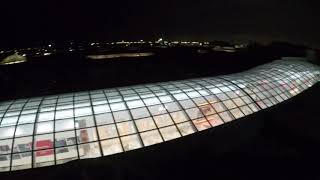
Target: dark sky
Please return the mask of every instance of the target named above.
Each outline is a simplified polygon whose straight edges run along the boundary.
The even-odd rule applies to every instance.
[[[318,0],[191,0],[149,0],[144,2],[136,0],[125,1],[119,0],[107,0],[101,1],[89,0],[85,2],[78,0],[50,1],[44,0],[36,2],[23,0],[16,2],[0,3],[1,8],[0,12],[1,24],[0,47],[25,44],[44,41],[89,40],[150,39],[154,39],[161,36],[171,40],[244,40],[248,39],[262,41],[280,40],[316,46],[320,45],[320,10]]]

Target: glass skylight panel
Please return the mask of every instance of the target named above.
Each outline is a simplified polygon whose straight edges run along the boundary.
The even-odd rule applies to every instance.
[[[56,108],[58,110],[68,109],[73,108],[73,104],[71,103],[65,103],[61,104],[58,104]]]
[[[157,105],[155,104],[160,104],[160,102],[158,98],[154,97],[153,98],[149,98],[143,99],[144,102],[146,106]]]
[[[188,121],[184,123],[177,124],[177,126],[179,130],[183,136],[191,134],[196,132],[196,130],[193,124],[189,121]]]
[[[77,137],[80,137],[78,138],[77,139],[78,143],[85,143],[89,142],[96,141],[98,138],[96,130],[96,128],[87,128],[83,129],[80,129],[76,131]]]
[[[27,152],[32,150],[32,146],[33,138],[32,136],[27,136],[29,137],[25,137],[15,138],[14,141],[14,153],[21,152]]]
[[[118,133],[117,128],[114,124],[109,124],[111,125],[100,126],[98,127],[98,131],[100,139],[107,139],[111,138],[118,137]]]
[[[198,92],[194,91],[189,91],[191,92],[186,92],[187,95],[191,98],[196,98],[201,96]]]
[[[54,111],[55,110],[55,106],[51,106],[47,105],[46,106],[42,105],[40,107],[40,112]]]
[[[65,163],[69,161],[74,160],[78,158],[77,147],[75,146],[67,146],[69,147],[56,148],[56,158],[57,164],[60,164]]]
[[[110,104],[111,110],[114,111],[125,110],[126,108],[125,104],[121,102],[120,103],[116,103]]]
[[[93,116],[84,116],[80,117],[76,117],[74,120],[75,120],[75,125],[77,129],[82,128],[91,127],[95,125]]]
[[[95,115],[95,117],[97,125],[107,124],[114,123],[113,117],[111,113],[102,113],[104,114],[99,114]]]
[[[37,123],[36,126],[36,133],[39,134],[53,132],[53,121],[48,121],[50,122],[45,122]]]
[[[105,97],[104,93],[99,93],[95,94],[91,94],[91,98],[104,98]]]
[[[251,109],[247,106],[243,106],[239,108],[241,109],[241,111],[246,115],[248,115],[252,113],[253,113]]]
[[[12,149],[12,139],[3,139],[5,140],[0,140],[0,147],[1,147],[0,151],[0,155],[5,154],[10,154]]]
[[[38,120],[39,121],[44,121],[53,120],[54,118],[54,111],[48,111],[50,112],[45,112],[39,113]]]
[[[198,91],[202,96],[206,96],[210,94],[205,90],[200,90]]]
[[[107,100],[105,99],[93,99],[92,102],[93,105],[96,105],[107,104]]]
[[[135,127],[135,125],[133,121],[126,121],[128,122],[117,123],[117,128],[120,136],[122,136],[136,133],[137,131]]]
[[[165,108],[169,111],[167,112],[172,112],[176,111],[181,110],[181,109],[178,103],[174,102],[170,103],[168,103],[164,104]]]
[[[196,105],[196,106],[200,106],[208,104],[207,100],[202,97],[197,97],[199,98],[193,98],[193,100]]]
[[[58,132],[54,134],[55,138],[55,147],[63,147],[73,145],[77,144],[76,143],[76,138],[75,131],[73,130],[69,131]]]
[[[132,135],[121,137],[121,141],[124,149],[126,151],[132,150],[142,147],[141,141],[138,135],[137,134],[133,134],[135,135]]]
[[[173,102],[174,100],[171,96],[167,95],[169,96],[159,96],[159,98],[162,103]]]
[[[39,110],[37,109],[38,107],[35,108],[29,109],[25,109],[20,113],[23,114],[28,114],[35,113]]]
[[[234,119],[232,115],[228,112],[221,112],[223,113],[219,113],[220,117],[226,122],[228,122]]]
[[[147,108],[143,107],[144,108],[139,108],[130,110],[131,113],[134,119],[138,119],[150,116],[149,112],[148,112]]]
[[[178,131],[176,127],[174,126],[170,126],[168,127],[162,128],[161,127],[160,132],[165,141],[171,140],[177,138],[181,136]]]
[[[15,137],[24,136],[28,136],[33,134],[33,132],[34,124],[26,124],[22,125],[18,125],[16,128],[15,133]]]
[[[124,101],[127,101],[139,99],[139,96],[136,94],[130,95],[132,94],[128,95],[124,95],[123,97]]]
[[[193,101],[189,99],[187,100],[180,101],[180,105],[185,109],[188,109],[196,106],[193,102]]]
[[[3,117],[1,122],[1,126],[5,126],[14,125],[16,124],[18,120],[18,116],[10,116],[8,117]]]
[[[107,97],[118,96],[119,94],[120,93],[113,91],[115,92],[105,92],[105,93]]]
[[[73,109],[68,109],[66,110],[62,110],[56,111],[55,119],[61,119],[70,118],[74,116],[74,112]]]
[[[92,142],[94,143],[89,143],[78,145],[78,147],[80,159],[84,159],[100,157],[101,156],[101,152],[98,142]]]
[[[30,107],[39,106],[41,102],[42,101],[28,101],[30,102],[26,103],[25,107]]]
[[[202,114],[204,114],[206,116],[211,115],[216,113],[216,112],[210,104],[205,104],[207,105],[200,106],[199,109],[201,110]]]
[[[74,105],[75,108],[80,107],[90,106],[90,101],[77,101],[79,102],[75,102]]]
[[[129,111],[125,110],[126,111],[121,111],[113,112],[114,119],[116,122],[120,122],[130,120],[132,119],[130,115]]]
[[[122,146],[120,140],[117,138],[113,139],[111,139],[103,141],[101,141],[102,151],[103,149],[103,155],[105,156],[118,153],[123,152]]]
[[[170,115],[175,123],[178,123],[188,121],[189,119],[185,112],[183,111],[180,111],[176,112],[170,113]]]
[[[171,118],[168,114],[162,114],[164,115],[154,116],[154,119],[158,127],[162,127],[170,125],[174,124],[173,123],[173,122]]]
[[[75,128],[74,121],[73,119],[67,119],[65,120],[61,120],[55,121],[55,131],[61,131],[70,130]]]
[[[136,92],[130,89],[126,89],[128,90],[120,90],[120,93],[124,95],[127,94],[133,94]]]
[[[90,107],[75,108],[75,112],[74,110],[75,116],[83,116],[92,115],[92,107],[88,106]]]
[[[218,114],[213,114],[215,115],[211,115],[206,117],[208,121],[211,125],[213,127],[220,125],[224,123]]]
[[[232,100],[225,100],[227,101],[223,101],[224,105],[229,109],[232,109],[236,107],[236,106],[233,102]]]
[[[159,132],[157,131],[159,130],[151,130],[153,131],[149,131],[141,133],[141,137],[145,146],[149,146],[155,144],[163,142],[163,141]]]
[[[197,130],[200,131],[207,129],[212,127],[209,123],[206,118],[202,117],[203,118],[200,118],[193,120],[192,121]]]
[[[24,105],[24,103],[19,103],[21,104],[17,103],[15,103],[11,105],[10,108],[11,109],[19,109],[23,107]]]
[[[110,108],[109,105],[105,104],[101,105],[99,105],[93,106],[94,113],[96,114],[110,112]]]
[[[89,95],[85,95],[83,96],[75,96],[74,99],[76,101],[85,100],[89,99]]]
[[[147,117],[149,118],[146,118],[135,120],[136,125],[138,129],[140,132],[154,129],[156,128],[156,126],[152,118],[151,117]]]
[[[191,119],[195,119],[203,117],[203,115],[201,111],[197,108],[193,108],[185,110],[188,115]]]
[[[16,116],[20,114],[21,110],[10,110],[6,112],[4,116],[7,117],[12,116]]]
[[[222,104],[224,103],[219,102],[212,104],[212,105],[216,112],[221,112],[227,110],[227,108]]]
[[[136,108],[144,106],[144,104],[142,100],[135,100],[131,101],[128,101],[126,102],[128,106],[129,110],[130,109]]]
[[[58,103],[67,102],[72,102],[73,101],[73,97],[67,97],[63,98],[60,98],[58,99]]]
[[[152,106],[149,106],[147,107],[151,114],[153,115],[157,115],[164,114],[166,111],[165,107],[162,105],[156,105]]]
[[[121,96],[117,96],[113,97],[106,97],[108,98],[108,102],[111,103],[122,102],[123,100]]]
[[[3,103],[0,107],[0,110],[5,110],[9,108],[11,106],[9,104],[5,105]]]
[[[252,110],[255,112],[259,110],[260,109],[257,105],[252,103],[253,104],[249,104],[249,106],[251,109]]]
[[[225,100],[230,99],[225,93],[221,93],[219,94],[215,94],[217,97],[218,98],[222,101]]]
[[[244,115],[241,111],[240,109],[236,108],[231,110],[230,111],[236,119],[243,117]]]
[[[176,98],[174,99],[181,100],[188,99],[188,96],[187,95],[183,93],[178,93],[180,94],[174,94],[172,95]]]
[[[217,94],[223,92],[218,88],[211,88],[210,90],[213,94]]]

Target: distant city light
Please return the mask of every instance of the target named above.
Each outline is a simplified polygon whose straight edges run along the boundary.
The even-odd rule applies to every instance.
[[[159,38],[157,41],[157,43],[159,43],[163,41],[163,38]]]
[[[98,55],[88,55],[87,58],[95,60],[109,59],[125,57],[142,57],[151,56],[155,54],[151,52],[144,52],[142,53],[120,53],[114,54]]]
[[[49,43],[48,47],[52,47],[51,43],[50,45]]]
[[[51,55],[51,53],[45,53],[42,55],[47,56]]]

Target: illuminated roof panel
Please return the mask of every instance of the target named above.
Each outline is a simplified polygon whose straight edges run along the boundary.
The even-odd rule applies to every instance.
[[[150,84],[108,89],[104,89],[74,93],[56,95],[9,101],[0,103],[0,171],[9,171],[55,165],[78,159],[94,158],[132,150],[160,143],[208,129],[235,120],[284,101],[300,93],[320,80],[320,67],[301,61],[286,61],[282,60],[263,65],[245,72],[230,75]]]

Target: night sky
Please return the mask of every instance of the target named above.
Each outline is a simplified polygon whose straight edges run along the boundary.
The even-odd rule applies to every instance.
[[[77,40],[122,40],[155,39],[161,37],[171,40],[256,40],[262,42],[268,42],[274,40],[278,40],[320,47],[320,8],[318,0],[191,0],[150,0],[145,2],[134,0],[127,1],[115,0],[96,1],[92,0],[84,2],[76,0],[54,1],[43,0],[36,2],[26,1],[1,3],[1,24],[0,47],[26,45],[38,42],[43,42]]]

